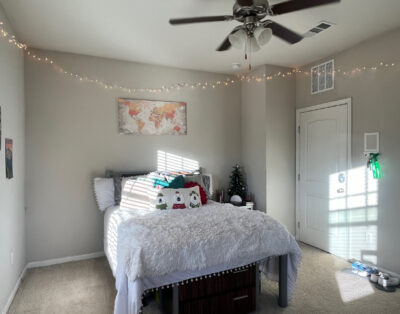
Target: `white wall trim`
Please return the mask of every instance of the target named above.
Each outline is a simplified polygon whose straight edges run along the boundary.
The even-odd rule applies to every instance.
[[[13,289],[3,309],[2,310],[1,314],[6,314],[8,311],[16,294],[21,283],[23,279],[24,278],[28,267],[26,265],[19,276]]]
[[[300,236],[299,232],[298,223],[300,221],[299,194],[299,185],[298,176],[300,172],[300,158],[299,154],[300,144],[300,135],[298,131],[300,124],[300,114],[306,112],[324,109],[337,106],[343,105],[347,105],[348,126],[348,139],[347,137],[348,148],[347,163],[348,169],[352,168],[351,154],[352,144],[351,142],[352,138],[352,99],[350,98],[343,99],[326,103],[302,108],[296,110],[296,207],[295,205],[296,216],[295,237],[298,242],[300,240]]]
[[[84,255],[71,256],[60,258],[51,259],[40,261],[30,262],[27,264],[27,268],[31,268],[42,267],[59,264],[76,261],[78,261],[95,258],[101,257],[105,255],[104,252],[93,252],[95,253],[82,254]]]
[[[386,273],[391,276],[393,277],[400,278],[400,274],[399,274],[395,272],[393,272],[389,270],[387,270],[378,266],[375,267],[380,271],[384,273]]]
[[[27,263],[17,280],[15,285],[1,313],[2,314],[6,314],[8,311],[22,281],[25,276],[27,270],[31,268],[43,267],[53,265],[65,263],[69,262],[78,261],[95,258],[102,257],[106,254],[103,252],[95,252],[81,255],[58,258],[41,261],[38,261]]]

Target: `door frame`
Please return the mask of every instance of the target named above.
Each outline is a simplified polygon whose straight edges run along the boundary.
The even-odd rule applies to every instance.
[[[300,186],[299,182],[300,166],[300,135],[299,131],[300,123],[300,114],[303,113],[318,110],[339,106],[346,105],[347,107],[348,124],[347,141],[348,145],[347,150],[347,168],[351,170],[351,151],[352,145],[351,141],[352,137],[352,98],[347,98],[339,100],[321,104],[298,109],[296,111],[296,180],[296,206],[295,208],[296,216],[295,237],[299,242],[300,238],[300,230],[299,226],[300,220],[300,207],[299,209],[300,201]]]

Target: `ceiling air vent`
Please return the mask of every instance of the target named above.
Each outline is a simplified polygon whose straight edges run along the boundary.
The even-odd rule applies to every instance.
[[[336,24],[330,23],[332,22],[321,21],[319,24],[312,28],[302,36],[307,37],[311,37],[324,31],[330,28]]]
[[[330,61],[317,65],[311,68],[311,94],[314,94],[330,90],[334,88],[334,60],[330,60]]]

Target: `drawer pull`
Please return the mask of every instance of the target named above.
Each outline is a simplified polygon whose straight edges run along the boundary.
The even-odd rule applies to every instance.
[[[239,273],[248,271],[248,269],[242,269],[244,270],[239,270],[232,272],[235,273]]]
[[[237,301],[243,299],[248,298],[248,295],[244,295],[239,297],[233,298],[233,301]]]

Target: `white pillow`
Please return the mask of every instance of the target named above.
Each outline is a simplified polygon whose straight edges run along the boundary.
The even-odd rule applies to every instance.
[[[190,209],[202,207],[199,186],[194,186],[196,187],[177,189],[173,189],[165,188],[158,191],[154,196],[150,196],[150,201],[153,207],[154,208],[162,210],[167,209]]]
[[[114,192],[114,185],[113,178],[95,178],[94,181],[94,186],[95,196],[98,206],[101,211],[103,211],[107,208],[115,205]]]

